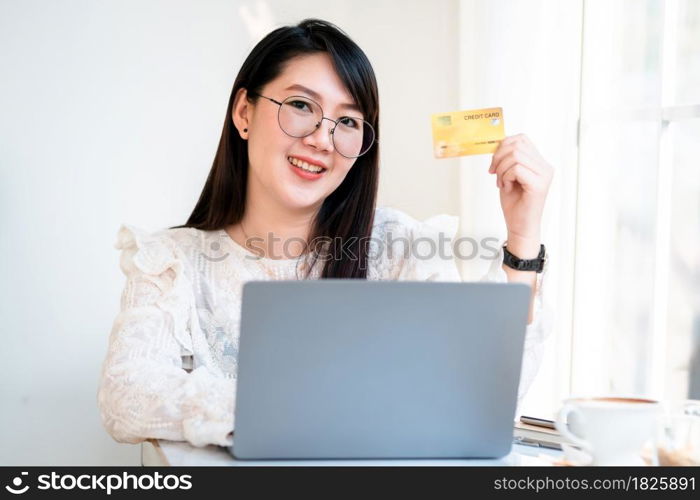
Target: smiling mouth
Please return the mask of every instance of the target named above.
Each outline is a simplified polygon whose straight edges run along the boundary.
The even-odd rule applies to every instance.
[[[291,156],[287,156],[287,161],[294,166],[298,168],[307,172],[314,173],[321,173],[326,171],[326,168],[311,164]]]

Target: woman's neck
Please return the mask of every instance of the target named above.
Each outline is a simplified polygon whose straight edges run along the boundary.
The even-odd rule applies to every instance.
[[[279,206],[273,202],[259,203],[249,199],[242,220],[233,229],[239,231],[238,238],[233,239],[242,240],[243,246],[256,253],[271,259],[291,259],[300,256],[305,250],[315,216],[319,208],[306,208],[292,211],[288,208]]]

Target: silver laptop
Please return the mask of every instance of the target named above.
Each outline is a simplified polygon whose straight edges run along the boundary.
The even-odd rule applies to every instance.
[[[339,280],[247,282],[243,289],[234,439],[231,452],[237,459],[500,458],[510,452],[530,294],[530,288],[520,284]]]

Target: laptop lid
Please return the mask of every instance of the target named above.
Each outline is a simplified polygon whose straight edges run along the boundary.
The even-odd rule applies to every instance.
[[[363,458],[468,458],[505,456],[510,450],[531,288],[523,284],[342,280],[329,280],[247,282],[243,289],[233,455],[241,459]]]

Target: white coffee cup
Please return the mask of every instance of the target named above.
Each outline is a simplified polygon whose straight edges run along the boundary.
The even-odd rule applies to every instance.
[[[658,418],[661,408],[657,401],[647,399],[620,397],[593,397],[591,398],[574,398],[566,400],[557,417],[556,428],[565,439],[578,446],[592,456],[592,465],[646,465],[641,455],[645,445],[653,441]]]

